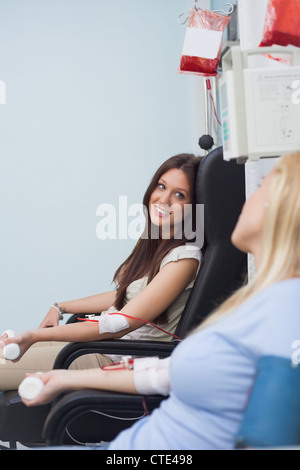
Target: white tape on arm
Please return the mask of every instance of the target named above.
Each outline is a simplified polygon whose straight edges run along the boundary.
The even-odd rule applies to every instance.
[[[107,333],[116,333],[124,330],[128,328],[129,324],[125,316],[121,315],[113,314],[114,315],[106,314],[102,314],[99,319],[98,321],[99,325],[99,332],[100,334]]]
[[[144,358],[139,358],[134,360],[134,379],[135,387],[138,393],[143,395],[158,394],[166,396],[170,394],[170,383],[169,366],[170,358],[162,359],[154,358],[150,358],[142,359]]]

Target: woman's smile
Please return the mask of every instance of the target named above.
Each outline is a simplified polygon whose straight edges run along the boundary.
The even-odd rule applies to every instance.
[[[156,213],[159,217],[168,217],[174,212],[170,210],[168,206],[164,207],[160,206],[162,205],[154,204],[154,208]]]

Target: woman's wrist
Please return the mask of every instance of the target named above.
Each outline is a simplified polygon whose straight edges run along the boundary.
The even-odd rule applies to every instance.
[[[59,304],[55,302],[51,307],[52,308],[56,309],[56,312],[57,310],[59,316],[59,320],[62,320],[63,318],[63,314],[68,312],[66,310],[61,304]]]
[[[30,341],[31,345],[43,340],[42,339],[40,336],[40,328],[36,329],[34,329],[29,331]]]

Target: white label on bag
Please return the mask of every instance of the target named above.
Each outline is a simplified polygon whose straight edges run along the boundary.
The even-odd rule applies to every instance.
[[[213,59],[217,58],[219,49],[221,44],[223,32],[221,31],[206,30],[198,28],[192,27],[188,27],[186,33],[182,53],[182,55],[201,57],[209,59]]]

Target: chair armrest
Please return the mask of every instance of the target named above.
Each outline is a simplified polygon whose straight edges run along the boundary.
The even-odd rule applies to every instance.
[[[135,395],[106,391],[91,390],[90,389],[77,391],[69,392],[54,404],[45,421],[43,432],[43,436],[47,445],[54,446],[63,444],[65,432],[68,427],[73,420],[83,414],[90,411],[116,415],[124,413],[135,415],[140,419],[145,413],[145,400],[147,409],[150,412],[157,407],[166,397],[158,395],[153,395],[145,397],[141,395]],[[95,433],[98,440],[107,440],[107,434],[108,430],[99,425]],[[115,437],[116,433],[112,433],[109,440]]]
[[[74,360],[78,357],[87,354],[97,353],[100,354],[114,354],[123,355],[146,356],[151,356],[168,357],[178,343],[174,341],[169,342],[163,341],[145,341],[139,340],[139,341],[116,339],[111,340],[102,340],[90,342],[72,342],[65,346],[58,354],[54,364],[53,369],[67,369]]]

